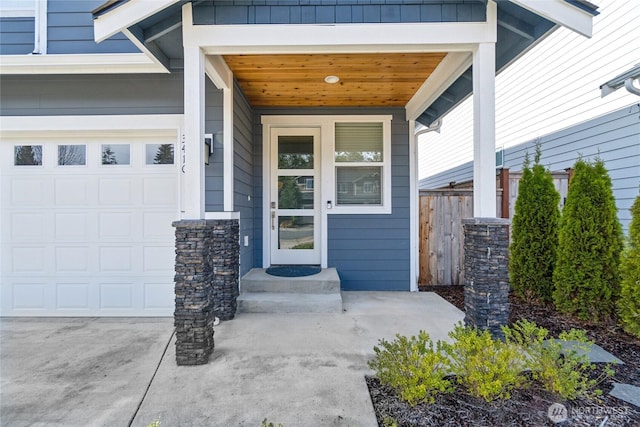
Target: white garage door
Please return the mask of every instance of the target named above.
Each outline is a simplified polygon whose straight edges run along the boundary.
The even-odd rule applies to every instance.
[[[157,316],[173,315],[173,294],[174,238],[171,224],[178,216],[178,162],[174,159],[175,139],[167,136],[121,137],[93,135],[89,137],[20,139],[3,139],[0,143],[0,244],[1,314],[5,316]]]

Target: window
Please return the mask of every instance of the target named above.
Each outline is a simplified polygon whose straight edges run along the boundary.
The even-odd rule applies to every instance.
[[[73,165],[86,165],[86,145],[58,145],[58,165],[62,166]]]
[[[42,145],[18,145],[14,147],[14,165],[19,166],[42,166]]]
[[[336,207],[338,211],[343,207],[353,207],[352,213],[364,212],[363,207],[375,207],[377,212],[381,211],[390,212],[390,178],[389,153],[390,135],[385,135],[389,126],[385,126],[385,122],[339,122],[335,124],[335,135],[334,156],[336,193],[335,193]]]
[[[308,190],[313,190],[314,188],[314,179],[312,178],[306,178],[305,181],[305,189]]]
[[[130,148],[129,144],[103,144],[101,151],[101,161],[102,165],[130,165]]]
[[[147,144],[145,148],[145,162],[147,165],[170,164],[174,164],[174,144]]]

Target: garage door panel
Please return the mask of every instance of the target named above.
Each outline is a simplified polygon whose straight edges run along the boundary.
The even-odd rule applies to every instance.
[[[55,201],[56,205],[61,207],[68,206],[85,206],[89,204],[89,187],[90,181],[86,179],[78,180],[80,179],[69,177],[65,177],[56,179],[55,186]]]
[[[7,261],[12,267],[12,272],[17,273],[44,273],[46,270],[45,260],[47,259],[46,252],[46,248],[42,246],[29,246],[27,247],[13,247],[10,252],[11,259]]]
[[[16,207],[23,206],[41,206],[46,204],[45,195],[45,184],[44,179],[34,179],[19,177],[14,177],[11,181],[11,204]]]
[[[11,214],[11,236],[14,241],[42,240],[46,239],[45,232],[45,215],[41,213],[15,212]]]
[[[143,263],[145,272],[151,272],[172,271],[175,260],[175,256],[171,246],[166,245],[164,246],[145,246],[143,249]]]
[[[99,181],[99,203],[102,205],[130,205],[134,203],[133,198],[133,186],[131,179],[123,178],[118,179],[106,178],[101,178]]]
[[[154,240],[161,239],[164,241],[171,241],[174,237],[174,230],[171,224],[175,219],[176,215],[175,212],[144,212],[142,221],[143,225],[143,238],[146,240]]]
[[[174,285],[170,282],[163,283],[144,283],[144,308],[152,310],[163,310],[170,313],[173,309],[174,305]]]
[[[129,246],[124,246],[116,247],[111,246],[107,247],[102,247],[99,249],[100,271],[103,272],[134,272],[135,256],[135,252],[133,248]]]
[[[99,232],[100,238],[107,240],[112,239],[117,239],[121,240],[125,237],[128,241],[133,239],[133,213],[128,211],[122,212],[99,212]]]
[[[85,242],[89,240],[88,219],[88,213],[72,213],[67,212],[63,213],[55,213],[55,237],[56,241],[78,241]]]
[[[177,183],[175,179],[161,178],[157,178],[145,178],[143,181],[143,204],[148,205],[175,206],[177,198]]]
[[[102,283],[99,285],[100,291],[100,308],[103,309],[133,310],[134,283]]]
[[[90,308],[89,302],[90,288],[90,283],[58,283],[56,286],[56,308],[60,310],[89,310]]]
[[[48,286],[44,283],[14,283],[12,287],[12,308],[15,310],[45,310],[46,308],[47,295]]]
[[[89,272],[90,268],[89,260],[90,250],[90,246],[76,246],[74,247],[56,247],[55,252],[55,271],[63,273],[68,272]]]

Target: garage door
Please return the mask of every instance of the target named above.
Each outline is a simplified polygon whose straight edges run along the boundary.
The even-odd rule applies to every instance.
[[[93,135],[89,137],[20,139],[3,139],[0,143],[0,242],[1,314],[5,316],[158,316],[173,315],[173,293],[174,239],[171,224],[178,216],[178,167],[174,157],[175,137],[161,136],[121,137],[102,135]]]

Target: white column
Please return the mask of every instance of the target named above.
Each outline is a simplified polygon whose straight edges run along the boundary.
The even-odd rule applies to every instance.
[[[234,90],[233,81],[223,90],[223,131],[224,175],[224,191],[223,195],[224,211],[229,212],[234,211],[234,131],[233,114],[234,116],[233,106]]]
[[[496,217],[496,188],[495,165],[495,43],[479,43],[473,54],[473,131],[474,155],[474,217]]]
[[[418,137],[415,130],[415,120],[408,120],[409,130],[409,170],[410,180],[409,184],[410,190],[410,290],[415,292],[418,291],[419,257],[418,237],[419,235],[419,199],[418,176],[417,174],[418,166],[417,143]]]
[[[181,168],[182,219],[204,219],[204,156],[203,152],[204,132],[205,90],[204,86],[205,72],[204,68],[205,58],[203,51],[198,46],[184,46],[184,135],[180,150]]]

